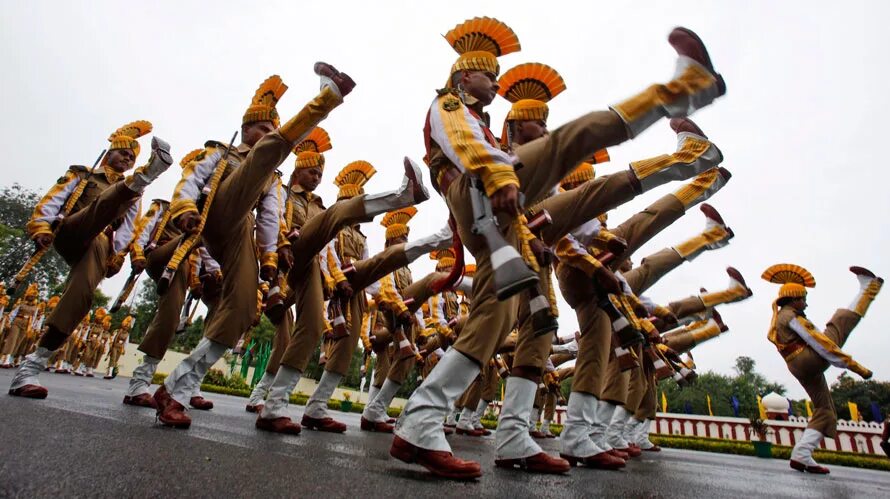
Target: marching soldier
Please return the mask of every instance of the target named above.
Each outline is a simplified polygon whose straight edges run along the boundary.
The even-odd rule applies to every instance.
[[[339,326],[334,327],[324,372],[317,388],[310,398],[303,416],[303,426],[316,427],[320,430],[345,430],[345,425],[319,422],[328,420],[327,403],[335,388],[348,369],[355,347],[361,336],[362,317],[367,314],[368,308],[365,290],[375,296],[377,305],[392,303],[383,294],[377,282],[389,274],[407,269],[407,265],[427,252],[447,247],[452,241],[451,231],[447,229],[409,243],[407,223],[418,211],[414,206],[386,213],[381,223],[386,229],[386,248],[381,252],[369,258],[364,237],[356,226],[344,228],[328,246],[325,260],[326,274],[336,284],[345,278],[352,290],[352,296],[347,302],[336,301],[329,311],[340,311],[340,318],[332,316],[328,318],[333,324],[339,321]],[[362,186],[372,176],[373,168],[368,162],[360,161],[347,164],[334,181],[339,187],[338,202],[364,193]],[[413,335],[406,334],[409,338],[413,339]]]
[[[775,346],[787,364],[790,372],[801,384],[813,403],[814,412],[804,433],[798,440],[791,454],[790,463],[791,468],[803,472],[818,474],[828,474],[829,469],[818,464],[812,457],[812,453],[825,437],[832,438],[836,436],[837,417],[824,372],[830,365],[851,370],[865,379],[872,378],[872,372],[861,365],[841,349],[852,331],[864,315],[883,285],[883,280],[863,267],[849,267],[856,278],[860,287],[850,307],[837,309],[823,332],[819,330],[807,317],[804,312],[807,307],[807,288],[815,287],[815,279],[805,268],[791,264],[776,264],[763,271],[762,279],[782,285],[772,307],[773,313],[768,338]]]
[[[379,311],[375,323],[375,334],[378,339],[386,338],[386,343],[392,340],[388,364],[381,363],[378,369],[385,372],[374,379],[374,386],[380,386],[363,411],[361,424],[363,430],[392,433],[394,427],[389,423],[386,410],[416,363],[418,354],[415,344],[415,332],[420,326],[405,326],[413,322],[424,324],[423,319],[416,316],[425,302],[430,305],[430,313],[444,321],[451,314],[457,313],[457,303],[447,291],[437,295],[432,283],[445,277],[455,263],[452,252],[446,249],[432,252],[430,257],[437,260],[436,271],[415,282],[407,265],[380,280],[375,300]],[[395,244],[407,238],[408,230],[406,223],[410,217],[404,218],[403,211],[390,213],[381,223],[387,227],[387,245]],[[450,335],[450,324],[438,325],[439,333],[444,336]],[[440,348],[426,345],[427,350],[432,352]],[[403,336],[398,338],[396,332],[401,328]],[[470,283],[472,279],[465,279],[466,283]]]
[[[195,242],[201,237],[209,253],[223,268],[218,305],[205,323],[204,338],[185,360],[177,366],[154,395],[160,422],[169,426],[188,428],[192,422],[185,409],[209,368],[230,348],[234,347],[243,333],[251,327],[256,312],[256,289],[260,271],[255,252],[254,225],[249,214],[274,178],[276,170],[295,146],[351,92],[355,82],[325,63],[316,63],[315,70],[322,82],[320,93],[295,116],[280,127],[276,104],[287,88],[277,75],[270,77],[259,87],[242,119],[240,145],[230,147],[212,140],[206,144],[205,157],[184,170],[171,202],[172,220]],[[175,272],[176,260],[183,261],[187,246],[178,247],[166,269]],[[294,256],[288,248],[280,256],[280,265],[286,266]],[[198,212],[198,201],[206,186],[208,190],[202,211]]]
[[[166,290],[159,298],[157,310],[138,348],[144,353],[142,363],[135,368],[123,404],[156,408],[153,398],[149,395],[148,390],[157,367],[172,343],[181,321],[181,311],[186,300],[186,291],[202,288],[200,280],[218,282],[222,271],[200,274],[201,265],[216,267],[206,250],[202,247],[181,260],[168,282]],[[138,224],[131,252],[131,259],[134,263],[134,274],[145,268],[149,276],[158,283],[183,238],[182,230],[171,221],[172,214],[169,202],[157,198]],[[272,181],[263,193],[257,206],[256,227],[257,243],[266,250],[270,245],[274,258],[263,252],[263,259],[277,266],[277,250],[280,239],[280,221],[283,201],[279,181]],[[179,163],[184,169],[193,167],[196,163],[205,160],[206,152],[203,148],[188,153]],[[196,409],[207,410],[214,406],[196,391],[189,399],[189,406]],[[200,298],[201,292],[193,292],[193,299]]]
[[[103,339],[105,335],[105,325],[107,319],[110,326],[110,318],[105,309],[100,307],[94,312],[89,329],[84,338],[83,349],[79,360],[80,364],[79,369],[75,370],[75,374],[79,376],[94,377],[94,365],[98,363],[97,358],[101,357],[104,350]]]
[[[84,336],[90,327],[91,319],[90,313],[88,311],[77,328],[69,337],[63,345],[64,348],[60,348],[56,350],[62,352],[60,357],[61,367],[55,371],[59,374],[73,374],[79,367],[79,355],[83,341]]]
[[[8,393],[31,398],[46,398],[47,390],[39,384],[38,374],[44,370],[52,353],[63,345],[90,308],[95,290],[103,278],[119,271],[133,234],[133,224],[140,211],[140,198],[146,187],[166,170],[172,162],[167,144],[155,136],[152,141],[152,154],[147,164],[124,178],[125,173],[134,166],[140,147],[137,139],[151,131],[151,124],[146,121],[137,121],[121,127],[109,137],[109,150],[102,158],[100,168],[91,170],[81,166],[72,166],[38,203],[26,229],[40,253],[52,245],[71,268],[65,289],[56,308],[47,320],[47,330],[41,339],[35,352],[28,356],[13,379]]]
[[[17,301],[7,320],[8,324],[8,329],[0,347],[0,368],[12,368],[14,364],[14,358],[17,354],[17,349],[30,333],[38,312],[38,286],[33,283],[28,286],[23,297]]]
[[[493,265],[485,239],[470,232],[474,219],[469,203],[473,183],[480,182],[495,212],[511,222],[519,213],[519,191],[529,206],[537,202],[580,162],[596,151],[636,136],[663,116],[684,116],[709,103],[726,91],[721,78],[715,73],[701,41],[688,30],[676,28],[668,39],[681,55],[674,83],[657,85],[607,111],[589,114],[554,131],[550,135],[516,149],[514,158],[503,153],[482,120],[482,108],[493,100],[496,91],[497,57],[519,50],[518,39],[509,27],[488,18],[468,21],[446,34],[446,38],[461,55],[450,72],[446,87],[433,102],[426,125],[428,156],[435,183],[446,200],[462,240],[474,256],[478,266],[473,302],[465,331],[405,407],[391,452],[395,458],[423,465],[435,474],[452,478],[471,478],[481,476],[479,464],[454,458],[441,430],[441,422],[455,398],[464,390],[494,353],[512,324],[513,301],[498,301],[492,281]],[[661,161],[635,167],[614,181],[627,187],[610,189],[603,193],[605,210],[618,204],[636,192],[645,191],[678,177],[688,178],[701,172],[701,165]],[[524,456],[528,446],[502,458],[532,460],[531,468],[557,472],[565,470],[564,464],[541,453]],[[514,170],[516,163],[524,165]]]
[[[37,310],[25,334],[21,336],[18,344],[15,349],[14,360],[15,365],[18,366],[25,356],[32,352],[35,346],[37,340],[40,335],[46,315],[46,302],[39,301],[37,306]]]
[[[114,333],[108,353],[108,366],[104,379],[111,379],[116,376],[116,372],[120,358],[125,352],[127,341],[135,318],[129,315],[124,318],[119,327]]]

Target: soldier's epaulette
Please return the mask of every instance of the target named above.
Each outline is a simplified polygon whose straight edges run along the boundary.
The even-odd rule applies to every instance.
[[[441,89],[437,90],[438,98],[437,96],[438,105],[444,110],[450,112],[461,108],[462,102],[459,92],[453,89]]]
[[[68,172],[74,173],[78,178],[84,179],[89,176],[89,170],[86,166],[80,165],[72,165],[68,167]],[[57,184],[64,184],[66,181],[66,174],[57,179]]]

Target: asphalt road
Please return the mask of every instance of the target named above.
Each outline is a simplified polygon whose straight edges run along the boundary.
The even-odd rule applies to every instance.
[[[334,416],[350,425],[346,434],[334,435],[305,430],[300,436],[275,435],[254,430],[254,416],[244,411],[245,398],[209,394],[216,407],[210,412],[192,411],[193,423],[190,430],[175,430],[156,425],[153,411],[121,404],[127,380],[88,379],[47,373],[41,378],[50,391],[49,398],[40,402],[0,394],[0,497],[325,497],[451,497],[455,496],[522,497],[762,497],[890,497],[890,473],[833,466],[828,477],[807,475],[790,470],[785,461],[676,450],[652,453],[631,461],[625,471],[613,472],[576,468],[566,476],[543,476],[493,468],[494,438],[448,437],[457,455],[481,461],[485,475],[479,481],[464,483],[439,480],[420,468],[389,458],[390,436],[360,432],[358,415],[335,412]],[[6,390],[13,371],[1,370],[0,385]],[[547,440],[543,445],[547,451],[558,453],[558,440]],[[299,421],[302,407],[293,407],[294,419]]]

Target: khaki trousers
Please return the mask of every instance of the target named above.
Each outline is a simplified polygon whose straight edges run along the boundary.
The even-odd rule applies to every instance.
[[[656,389],[657,383],[653,373],[649,373],[646,377],[646,390],[641,401],[634,414],[635,418],[642,421],[646,419],[654,419],[657,411],[657,400]]]
[[[668,273],[683,264],[685,260],[671,248],[666,248],[644,258],[640,264],[624,275],[634,293],[639,296],[646,292],[649,288]]]
[[[325,314],[321,272],[317,255],[344,227],[368,221],[365,214],[363,195],[339,201],[323,212],[311,218],[301,229],[300,237],[292,246],[294,257],[294,265],[288,273],[288,284],[293,293],[297,308],[296,323],[287,348],[283,355],[281,363],[299,371],[304,371],[323,334]]]
[[[543,415],[543,420],[545,421],[552,422],[554,419],[557,402],[557,396],[553,393],[548,390],[544,396]]]
[[[66,350],[64,356],[64,360],[70,364],[75,368],[78,366],[74,365],[77,363],[80,355],[80,346],[78,342],[70,339],[69,335],[69,339],[66,343]]]
[[[347,372],[360,336],[363,316],[367,313],[368,305],[364,289],[389,274],[409,264],[404,250],[405,244],[397,244],[389,247],[372,257],[354,263],[355,272],[348,278],[354,292],[344,313],[349,315],[350,321],[349,326],[350,336],[333,342],[328,357],[325,370],[345,376]]]
[[[258,273],[259,269],[255,250],[253,208],[278,168],[289,156],[295,144],[283,136],[280,129],[266,135],[256,143],[244,161],[220,183],[216,196],[208,214],[203,233],[204,240],[209,252],[221,265],[223,272],[219,302],[215,313],[205,324],[204,337],[233,349],[242,334],[250,329],[256,317]],[[339,104],[339,99],[332,98],[330,90],[324,90],[286,124],[289,137],[305,136]],[[301,253],[294,247],[295,256]]]
[[[517,148],[515,152],[521,164],[516,171],[520,184],[520,190],[525,196],[525,204],[529,207],[547,196],[556,185],[581,162],[598,150],[624,141],[627,137],[626,127],[614,112],[605,111],[587,114],[558,128],[549,134]],[[469,175],[463,175],[450,185],[445,195],[446,202],[457,223],[458,232],[464,244],[474,257],[477,265],[473,286],[473,298],[466,327],[455,343],[454,348],[473,359],[481,366],[489,360],[511,329],[516,317],[516,298],[497,301],[493,280],[493,270],[489,251],[483,237],[472,233],[473,217],[469,196],[470,180]],[[604,212],[626,201],[618,192],[601,192],[600,207],[594,211]],[[509,243],[516,244],[515,230],[505,231]],[[510,222],[501,216],[501,227],[507,228]]]
[[[630,371],[630,375],[627,399],[625,405],[625,409],[632,414],[634,414],[644,398],[647,388],[647,380],[648,370],[641,366],[641,368]],[[649,361],[641,358],[641,363],[645,366]]]
[[[814,411],[807,427],[818,431],[827,437],[832,438],[836,437],[837,416],[829,387],[825,379],[824,372],[830,365],[810,347],[806,347],[803,351],[787,363],[790,372],[800,383],[812,401]],[[861,318],[858,314],[846,309],[838,309],[825,328],[824,333],[828,337],[840,347],[844,345],[849,335]]]
[[[692,349],[696,344],[696,343],[691,331],[681,331],[669,335],[665,335],[662,337],[665,345],[676,351],[678,353],[685,353]]]
[[[490,402],[496,399],[499,394],[500,378],[497,371],[497,368],[489,362],[482,370],[481,385],[481,391],[480,395],[481,399]]]
[[[373,379],[372,383],[374,387],[381,388],[388,376],[391,370],[393,350],[390,344],[390,348],[386,348],[381,351],[377,352],[376,362]]]
[[[467,409],[474,411],[478,406],[479,401],[481,397],[481,387],[482,389],[481,377],[477,377],[458,400],[455,406],[463,409]]]
[[[265,372],[273,376],[277,374],[284,353],[287,348],[291,333],[293,331],[295,319],[292,307],[288,306],[284,316],[278,324],[275,324],[276,328],[273,344]]]
[[[405,299],[411,298],[415,300],[411,310],[412,312],[416,310],[433,295],[431,287],[432,283],[439,279],[443,278],[446,274],[441,272],[433,272],[414,282],[404,289],[401,296]],[[390,365],[388,373],[385,377],[396,383],[403,384],[406,380],[415,364],[415,360],[412,356],[401,359],[393,359]],[[408,340],[414,342],[417,334],[416,327],[405,333]]]
[[[157,309],[137,350],[157,359],[162,359],[174,339],[188,288],[189,260],[184,258],[177,269],[166,293],[158,297]],[[147,255],[146,262],[146,272],[155,282],[159,279],[182,237],[177,237],[158,247]]]
[[[533,403],[533,408],[538,409],[542,409],[544,402],[546,392],[547,394],[547,389],[544,387],[539,385],[534,398]],[[534,422],[537,423],[537,421]]]
[[[24,336],[24,330],[27,326],[27,319],[23,317],[16,317],[16,318],[9,327],[3,341],[0,345],[0,355],[10,355],[14,354],[22,336]]]
[[[669,303],[668,307],[675,316],[679,318],[683,318],[702,313],[707,309],[699,296],[691,296],[680,300]]]
[[[64,290],[56,307],[47,319],[46,325],[67,336],[71,334],[92,306],[94,291],[105,276],[107,268],[107,259],[111,252],[111,246],[106,236],[102,233],[108,225],[125,214],[132,204],[141,195],[129,189],[122,180],[108,187],[88,206],[65,218],[61,223],[53,243],[56,250],[71,267]]]
[[[604,393],[604,388],[611,378],[620,374],[611,346],[611,322],[606,314],[598,305],[598,291],[590,278],[583,271],[561,264],[557,273],[562,293],[569,305],[575,309],[581,334],[575,375],[572,384],[572,390],[590,394],[601,400],[613,395]],[[661,198],[617,227],[613,232],[626,240],[629,249],[625,254],[629,256],[659,232],[682,216],[685,210],[682,203],[672,193]],[[656,258],[638,270],[634,269],[624,275],[633,290],[635,285],[645,289],[656,281],[655,276],[662,276],[672,268],[673,260],[664,258]],[[625,379],[624,397],[627,388]]]

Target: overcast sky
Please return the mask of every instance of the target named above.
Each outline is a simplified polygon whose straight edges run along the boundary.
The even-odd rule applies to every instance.
[[[333,143],[320,193],[330,205],[337,193],[331,181],[341,167],[352,160],[369,160],[379,172],[365,189],[370,192],[392,189],[400,181],[402,156],[423,157],[422,125],[435,88],[441,87],[456,56],[441,35],[466,18],[488,15],[506,22],[517,32],[524,50],[500,59],[503,70],[526,61],[550,64],[564,76],[568,89],[551,103],[551,129],[587,111],[601,109],[671,75],[676,57],[665,37],[676,24],[691,27],[706,41],[716,67],[726,78],[728,94],[694,118],[723,152],[733,180],[711,200],[737,235],[728,248],[706,254],[662,279],[648,295],[664,303],[695,293],[700,286],[721,290],[728,282],[723,268],[736,265],[756,294],[746,302],[720,308],[730,332],[694,351],[699,369],[730,373],[735,356],[753,356],[760,371],[785,385],[794,398],[805,396],[766,337],[777,286],[758,279],[761,272],[772,263],[791,262],[806,266],[819,282],[809,296],[809,316],[821,327],[837,307],[847,307],[858,288],[848,266],[861,264],[881,275],[890,275],[886,258],[888,201],[883,118],[890,115],[887,8],[886,2],[515,2],[452,1],[447,4],[423,2],[136,2],[3,2],[0,11],[0,76],[2,181],[44,191],[72,164],[91,164],[111,131],[130,120],[150,119],[157,134],[171,143],[177,159],[209,138],[228,141],[259,83],[271,74],[279,74],[290,87],[278,106],[285,120],[318,91],[311,63],[322,59],[351,74],[359,86],[324,123]],[[890,379],[888,353],[888,296],[880,296],[844,348],[882,380]],[[600,174],[623,170],[631,161],[673,151],[676,139],[665,120],[632,142],[610,149],[612,162],[598,168]],[[704,225],[703,216],[695,209],[634,255],[636,260],[697,233]],[[436,197],[423,204],[413,223],[412,237],[429,233],[444,223],[448,208]],[[615,225],[678,185],[659,188],[609,214]],[[145,198],[169,197],[180,173],[176,166],[149,188]],[[372,253],[383,248],[383,230],[378,221],[364,226]],[[572,309],[561,303],[561,334],[568,335],[578,328]],[[490,107],[495,133],[499,133],[508,105],[501,99]],[[127,271],[102,284],[104,293],[115,296]],[[417,279],[433,268],[432,261],[423,259],[411,266]],[[293,156],[281,167],[288,174],[293,165]],[[833,368],[827,374],[830,383],[841,372]],[[142,161],[147,159],[148,141],[144,139]]]

